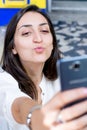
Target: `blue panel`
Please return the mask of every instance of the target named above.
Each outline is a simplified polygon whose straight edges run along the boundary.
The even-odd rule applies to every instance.
[[[19,8],[13,8],[15,9],[11,8],[0,8],[0,26],[6,26],[9,22],[11,19],[15,14],[16,13],[21,9]],[[46,12],[46,9],[42,9],[43,12]]]
[[[16,13],[21,9],[17,8],[16,9],[10,8],[0,8],[0,26],[3,26],[4,24],[4,26],[8,24],[10,20],[13,16],[14,14],[15,16],[15,12]]]

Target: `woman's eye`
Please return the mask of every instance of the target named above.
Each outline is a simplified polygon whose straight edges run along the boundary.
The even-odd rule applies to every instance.
[[[42,33],[49,33],[49,30],[41,30]]]
[[[31,35],[31,32],[26,32],[21,34],[24,36],[28,36]]]

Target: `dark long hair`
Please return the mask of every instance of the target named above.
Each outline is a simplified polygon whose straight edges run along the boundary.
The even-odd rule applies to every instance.
[[[31,79],[27,74],[24,68],[21,63],[18,55],[14,55],[12,52],[12,51],[14,44],[14,36],[16,28],[17,25],[22,16],[27,12],[31,11],[39,13],[45,17],[48,22],[53,39],[53,49],[50,57],[46,62],[43,69],[43,72],[46,77],[47,78],[51,80],[55,80],[57,77],[56,63],[58,58],[60,57],[59,54],[59,50],[58,50],[56,38],[54,29],[51,20],[50,22],[50,18],[47,16],[46,12],[44,12],[35,5],[30,5],[25,8],[21,9],[12,19],[8,25],[6,30],[6,34],[5,37],[3,53],[1,61],[2,65],[2,68],[12,75],[18,82],[19,86],[19,87],[21,90],[22,91],[30,96],[34,99],[37,99],[37,91],[35,85]]]

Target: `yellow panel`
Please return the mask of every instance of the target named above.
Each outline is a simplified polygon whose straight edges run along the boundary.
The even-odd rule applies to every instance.
[[[30,4],[35,4],[41,8],[46,8],[46,0],[30,0]]]
[[[0,0],[0,8],[21,8],[26,6],[27,4],[27,0],[5,0],[5,3],[3,3],[3,0]],[[30,0],[30,4],[35,4],[41,8],[46,8],[46,0]]]
[[[19,8],[23,7],[27,5],[27,0],[13,0],[15,1],[9,0],[5,0],[5,2],[4,4],[2,0],[0,0],[0,8]]]
[[[0,8],[4,6],[3,5],[2,0],[0,0]]]

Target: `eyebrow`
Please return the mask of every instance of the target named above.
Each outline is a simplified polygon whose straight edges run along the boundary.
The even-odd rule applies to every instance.
[[[23,27],[32,27],[32,25],[30,24],[26,24],[21,26],[17,29],[19,30]],[[48,23],[42,23],[40,24],[39,25],[39,26],[48,25]]]

